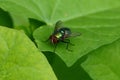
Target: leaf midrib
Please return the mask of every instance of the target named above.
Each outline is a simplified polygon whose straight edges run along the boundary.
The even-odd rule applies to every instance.
[[[60,0],[56,0],[56,4],[55,4],[52,12],[51,13],[50,21],[51,21],[56,11]]]

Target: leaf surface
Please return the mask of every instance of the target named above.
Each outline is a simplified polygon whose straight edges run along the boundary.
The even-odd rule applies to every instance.
[[[88,72],[93,79],[94,80],[120,80],[120,38],[119,40],[113,43],[102,47],[92,52],[90,52],[92,53],[88,55],[88,59],[82,64],[82,66],[86,71],[87,72]]]
[[[19,31],[7,28],[0,26],[0,80],[31,80],[57,80],[54,73],[53,72],[51,68],[44,55],[39,51],[28,37],[21,31]]]

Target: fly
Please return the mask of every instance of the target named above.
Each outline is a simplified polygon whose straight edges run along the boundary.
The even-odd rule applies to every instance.
[[[81,34],[73,34],[69,28],[65,27],[64,26],[62,23],[62,21],[57,21],[55,25],[54,31],[53,32],[50,36],[48,40],[50,40],[51,43],[55,45],[54,49],[54,53],[55,52],[57,45],[59,42],[62,42],[67,44],[66,49],[69,51],[73,51],[68,48],[69,45],[75,45],[73,44],[72,44],[68,38],[72,36],[78,36]]]

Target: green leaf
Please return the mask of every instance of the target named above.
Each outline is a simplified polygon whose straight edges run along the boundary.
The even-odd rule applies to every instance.
[[[51,68],[44,55],[40,52],[39,51],[26,35],[23,32],[7,28],[0,26],[0,80],[57,80],[54,73],[53,72]]]
[[[88,55],[88,59],[82,64],[83,68],[87,71],[94,80],[120,80],[120,38],[119,40],[113,43],[102,47],[92,52]]]
[[[108,27],[101,25],[98,26],[100,27],[94,27],[94,26],[90,28],[85,28],[75,27],[71,27],[72,32],[78,32],[83,34],[81,36],[73,37],[70,38],[71,42],[71,43],[75,44],[75,46],[71,46],[70,44],[69,48],[73,50],[73,52],[71,52],[67,50],[66,49],[66,44],[64,43],[60,43],[57,45],[56,54],[58,54],[65,62],[68,66],[70,66],[79,59],[79,58],[93,50],[103,45],[108,44],[114,41],[120,37],[120,26],[106,26]],[[39,49],[43,51],[52,51],[52,53],[54,49],[54,45],[49,42],[50,41],[46,42],[45,42],[49,37],[52,33],[53,32],[53,28],[51,27],[48,28],[48,26],[45,26],[41,27],[36,30],[33,35],[37,44]]]

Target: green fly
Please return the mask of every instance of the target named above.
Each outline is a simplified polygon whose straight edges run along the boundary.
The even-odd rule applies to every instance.
[[[78,33],[74,34],[76,33],[73,34],[69,28],[65,27],[64,26],[62,23],[62,21],[57,21],[55,25],[54,31],[53,32],[50,36],[48,40],[51,40],[49,41],[55,45],[54,52],[55,52],[57,45],[59,42],[62,42],[67,44],[66,49],[69,51],[73,51],[68,48],[69,44],[71,45],[75,45],[73,44],[72,44],[68,38],[72,36],[77,36],[82,35]]]

